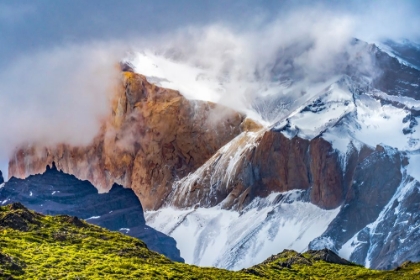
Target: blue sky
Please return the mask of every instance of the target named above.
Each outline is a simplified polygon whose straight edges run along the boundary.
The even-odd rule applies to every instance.
[[[354,36],[367,40],[376,40],[386,37],[395,39],[406,38],[420,42],[420,1],[389,1],[340,1],[336,0],[310,1],[232,0],[228,1],[216,0],[158,0],[150,1],[128,0],[121,1],[101,0],[66,0],[22,1],[0,0],[0,101],[6,108],[0,107],[0,170],[6,170],[8,154],[14,143],[24,143],[23,138],[31,139],[33,134],[44,133],[43,137],[51,137],[61,131],[51,131],[51,127],[56,127],[44,119],[54,119],[54,112],[60,112],[61,108],[54,105],[61,103],[60,94],[52,95],[57,89],[54,79],[61,81],[63,75],[71,76],[76,72],[83,72],[82,66],[89,69],[89,64],[73,65],[68,66],[62,64],[71,64],[73,55],[81,59],[89,61],[89,52],[83,46],[96,42],[101,46],[117,42],[121,45],[132,44],[136,39],[144,41],[173,33],[184,28],[205,26],[216,23],[226,26],[238,33],[267,26],[293,12],[302,11],[296,19],[296,26],[300,22],[299,17],[304,19],[309,10],[317,10],[319,17],[326,21],[332,15],[339,17],[350,17],[354,23]],[[25,110],[25,104],[35,104],[31,110]],[[82,113],[78,121],[87,117]],[[63,72],[58,76],[54,76],[54,72]],[[43,132],[45,125],[50,128]],[[24,115],[28,114],[23,118],[19,118],[20,114]],[[84,54],[77,56],[78,51]],[[52,88],[45,87],[50,83]],[[59,60],[53,59],[55,55]],[[46,72],[49,76],[45,79]],[[33,127],[38,123],[39,127]]]
[[[214,22],[219,21],[241,28],[245,28],[259,19],[263,22],[268,22],[273,19],[300,7],[321,6],[327,10],[356,15],[363,15],[364,19],[372,17],[381,28],[393,29],[396,25],[400,29],[419,29],[415,17],[420,14],[420,1],[415,0],[411,1],[340,1],[336,0],[324,1],[277,1],[267,0],[263,1],[253,0],[230,1],[210,0],[179,0],[175,1],[167,0],[142,1],[136,0],[113,1],[109,0],[93,0],[89,1],[75,0],[14,1],[2,0],[0,4],[0,61],[10,61],[15,55],[41,48],[45,48],[55,44],[63,44],[88,40],[121,39],[133,36],[148,36],[177,29],[183,26],[192,25],[203,25]]]

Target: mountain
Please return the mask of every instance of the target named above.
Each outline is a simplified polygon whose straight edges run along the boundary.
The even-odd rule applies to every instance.
[[[316,277],[331,279],[415,279],[418,274],[419,264],[407,263],[393,271],[380,271],[370,270],[347,261],[337,256],[334,252],[327,250],[311,251],[301,254],[294,251],[285,251],[269,258],[262,263],[250,268],[237,272],[213,268],[202,268],[181,263],[173,262],[161,255],[149,250],[142,241],[116,232],[112,232],[97,226],[91,225],[76,217],[67,215],[47,216],[29,210],[19,203],[14,203],[7,206],[0,206],[0,229],[3,233],[0,237],[0,278],[6,279],[61,278],[94,279],[98,278],[131,279],[135,278],[148,279],[305,279]]]
[[[144,76],[130,72],[123,72],[120,86],[115,95],[109,119],[103,124],[102,129],[91,145],[84,147],[73,147],[67,144],[51,147],[34,146],[20,149],[9,163],[9,177],[24,178],[30,175],[44,172],[54,162],[59,170],[74,175],[80,179],[89,181],[102,192],[109,191],[114,183],[133,189],[145,209],[158,209],[172,189],[172,182],[177,178],[181,178],[200,166],[219,149],[242,131],[240,126],[245,116],[233,110],[210,102],[189,101],[176,91],[158,87],[148,82]]]
[[[80,217],[88,222],[114,231],[118,231],[130,236],[138,238],[145,242],[150,249],[162,254],[175,261],[183,262],[174,239],[146,225],[141,205],[137,197],[131,189],[127,189],[115,184],[108,193],[99,194],[96,188],[87,181],[80,181],[75,177],[57,170],[53,164],[52,168],[47,167],[46,173],[29,176],[25,179],[17,179],[13,177],[0,188],[0,203],[3,205],[18,201],[30,209],[46,215],[68,215]]]
[[[420,45],[410,41],[410,40],[405,39],[401,41],[396,41],[387,39],[377,44],[390,55],[398,59],[400,63],[404,64],[417,69],[420,69],[420,60],[419,56],[420,52]]]
[[[274,62],[272,71],[275,82],[267,85],[271,93],[252,99],[252,108],[261,116],[264,126],[231,109],[205,101],[190,100],[182,96],[177,89],[187,96],[194,96],[194,90],[206,89],[220,93],[223,82],[197,68],[188,68],[180,61],[143,53],[136,54],[128,68],[123,70],[121,88],[116,94],[111,115],[93,144],[87,147],[60,146],[56,147],[22,147],[10,161],[9,176],[23,177],[43,171],[54,162],[60,170],[88,180],[101,191],[107,191],[114,182],[133,189],[146,211],[145,218],[148,225],[174,238],[186,262],[203,266],[213,266],[235,270],[255,265],[286,248],[302,252],[308,249],[329,249],[352,261],[368,267],[382,269],[394,268],[407,260],[418,261],[420,254],[417,238],[420,225],[418,200],[420,176],[417,170],[419,165],[420,133],[418,129],[420,102],[420,71],[388,50],[354,39],[338,58],[333,72],[307,80],[300,68],[284,57]]]

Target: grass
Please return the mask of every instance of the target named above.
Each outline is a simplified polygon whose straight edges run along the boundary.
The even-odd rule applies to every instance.
[[[65,216],[45,216],[28,210],[18,203],[12,205],[0,207],[0,279],[420,279],[420,264],[408,264],[402,267],[397,271],[381,271],[371,270],[355,265],[340,265],[318,260],[309,254],[299,254],[293,251],[286,251],[269,259],[265,262],[256,266],[236,272],[213,268],[206,268],[174,262],[159,254],[149,250],[143,242],[137,239],[92,225],[73,217]]]

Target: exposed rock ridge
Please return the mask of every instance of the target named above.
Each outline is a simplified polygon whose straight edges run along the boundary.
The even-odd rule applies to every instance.
[[[172,182],[177,178],[182,178],[199,167],[221,147],[241,132],[241,124],[244,119],[243,115],[226,107],[208,102],[186,100],[178,91],[158,87],[148,82],[144,76],[130,72],[123,72],[121,84],[112,103],[112,113],[91,145],[84,147],[76,147],[66,144],[62,144],[55,147],[44,147],[32,146],[19,149],[9,163],[9,177],[24,178],[32,174],[42,173],[55,162],[58,169],[84,180],[88,180],[102,192],[109,191],[114,183],[133,189],[141,201],[144,209],[155,209],[160,207],[172,188]]]
[[[241,210],[256,197],[265,197],[274,192],[284,192],[297,189],[306,190],[308,194],[308,200],[319,207],[326,209],[333,209],[348,201],[354,192],[353,182],[354,178],[372,175],[359,166],[372,160],[366,158],[375,151],[367,146],[362,146],[359,150],[353,147],[349,152],[343,165],[340,153],[332,147],[331,143],[318,136],[310,141],[296,136],[291,139],[283,135],[281,131],[269,130],[263,130],[258,132],[249,132],[243,133],[217,152],[213,157],[195,172],[175,183],[173,192],[169,198],[167,204],[182,208],[197,205],[203,207],[211,207],[219,204],[226,209]],[[379,158],[387,154],[383,148],[377,148],[376,153]],[[378,168],[384,162],[373,160],[374,168]],[[389,165],[398,169],[401,164]],[[400,177],[395,177],[391,182],[398,181]],[[377,178],[373,176],[372,182],[375,183]],[[396,188],[390,188],[391,193]],[[382,202],[386,203],[387,196]],[[383,199],[380,195],[377,199]]]

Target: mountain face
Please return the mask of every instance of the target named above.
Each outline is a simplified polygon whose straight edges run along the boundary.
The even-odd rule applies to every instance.
[[[420,182],[419,164],[420,132],[418,128],[420,105],[420,71],[397,53],[355,40],[351,45],[356,56],[352,61],[344,60],[339,71],[318,81],[307,91],[301,91],[299,70],[289,66],[285,83],[279,83],[285,91],[254,100],[253,108],[271,124],[263,127],[233,110],[207,102],[187,100],[177,92],[150,84],[147,80],[170,86],[181,82],[142,73],[124,72],[122,86],[113,103],[113,113],[92,145],[87,147],[64,145],[57,147],[22,147],[10,161],[9,176],[23,177],[42,171],[55,161],[58,169],[90,181],[101,191],[107,191],[114,182],[133,189],[146,210],[145,219],[149,225],[175,239],[186,262],[206,266],[213,266],[237,270],[260,262],[286,248],[301,251],[328,248],[353,261],[372,268],[394,268],[406,260],[419,261],[420,253],[417,239],[420,226],[418,198]],[[133,72],[142,68],[133,60]],[[155,68],[166,66],[156,62]]]
[[[113,231],[118,231],[130,236],[138,238],[145,242],[149,249],[160,253],[175,261],[183,262],[178,249],[177,250],[175,240],[158,231],[146,225],[141,205],[132,190],[124,188],[115,184],[108,193],[98,194],[97,190],[92,184],[87,181],[81,181],[73,176],[59,172],[54,165],[52,169],[48,167],[45,173],[38,175],[32,175],[25,179],[21,179],[11,178],[4,186],[0,188],[0,203],[3,205],[18,201],[27,207],[40,213],[48,215],[68,215],[80,217],[90,223],[101,226]]]
[[[144,76],[130,72],[123,72],[121,86],[117,92],[112,104],[112,113],[109,118],[103,125],[101,132],[94,140],[92,144],[86,147],[75,147],[65,144],[54,147],[45,147],[33,146],[20,149],[9,163],[9,177],[24,178],[30,175],[44,172],[46,167],[55,162],[59,170],[74,175],[80,179],[89,181],[102,192],[109,191],[114,183],[133,189],[145,209],[158,209],[172,189],[171,183],[177,178],[181,178],[200,166],[222,146],[241,132],[241,126],[244,116],[230,109],[209,102],[189,101],[176,91],[157,87],[149,83]]]

